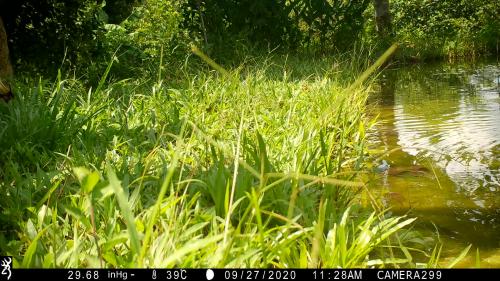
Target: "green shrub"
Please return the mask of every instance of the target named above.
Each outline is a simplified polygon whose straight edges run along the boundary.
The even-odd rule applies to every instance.
[[[210,1],[190,0],[186,4],[183,26],[190,31],[193,38],[205,43],[211,54],[220,60],[231,58],[239,59],[243,53],[249,54],[245,48],[254,47],[270,51],[278,47],[284,49],[304,49],[329,51],[346,50],[353,46],[363,28],[364,21],[363,12],[369,4],[369,0],[343,1],[310,1],[294,0],[290,1],[244,0],[224,0]]]
[[[102,23],[105,19],[102,10],[103,4],[98,4],[99,1],[85,0],[71,0],[67,1],[53,0],[44,0],[42,1],[12,1],[2,9],[2,15],[5,19],[12,51],[13,62],[19,67],[26,69],[39,69],[43,71],[49,70],[56,72],[66,57],[66,63],[74,66],[91,58],[95,50],[95,41]]]
[[[176,53],[176,48],[180,46],[186,46],[186,37],[184,31],[180,29],[179,25],[182,19],[181,7],[182,1],[172,1],[150,0],[140,5],[136,6],[129,17],[119,24],[105,24],[103,37],[101,42],[100,57],[101,57],[99,69],[103,69],[107,65],[106,61],[116,56],[116,61],[114,64],[113,75],[125,78],[151,75],[159,69],[161,59],[163,59],[163,65],[168,66],[175,63],[182,62],[181,58],[185,56],[186,48],[182,48],[183,54]],[[176,69],[171,66],[169,70]]]
[[[470,1],[462,0],[458,1],[402,0],[391,1],[391,8],[393,15],[394,28],[397,36],[397,40],[404,44],[406,55],[424,58],[447,56],[453,57],[474,55],[480,53],[496,52],[500,31],[500,21],[498,17],[500,13],[500,5],[499,1],[479,0]]]

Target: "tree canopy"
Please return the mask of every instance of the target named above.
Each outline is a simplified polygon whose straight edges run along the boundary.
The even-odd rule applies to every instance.
[[[76,0],[7,1],[1,0],[1,14],[7,28],[15,65],[29,65],[39,67],[60,65],[65,57],[67,65],[84,69],[99,64],[97,57],[109,59],[117,51],[132,64],[121,63],[124,73],[133,73],[133,66],[159,56],[161,47],[172,53],[181,50],[187,51],[186,46],[191,42],[196,42],[212,55],[222,57],[226,60],[238,57],[238,49],[255,48],[259,49],[306,50],[316,52],[334,52],[348,50],[359,41],[373,46],[382,45],[375,29],[374,15],[381,3],[390,3],[390,11],[394,19],[393,39],[403,43],[408,49],[409,56],[418,52],[413,49],[425,50],[438,56],[449,54],[465,54],[473,50],[483,52],[495,52],[498,42],[500,26],[498,18],[500,6],[497,1],[478,0],[472,1],[424,1],[410,0],[374,1],[376,9],[366,0],[341,1],[329,0],[315,1],[293,0],[217,0],[213,1],[197,0],[164,1],[156,0],[110,0],[106,1]]]

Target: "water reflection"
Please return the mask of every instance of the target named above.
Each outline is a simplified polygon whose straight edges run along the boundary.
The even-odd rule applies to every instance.
[[[392,165],[387,175],[381,177],[379,184],[386,199],[395,212],[403,213],[410,211],[421,218],[421,221],[434,223],[445,238],[466,245],[470,243],[487,250],[500,249],[500,142],[500,67],[496,64],[483,64],[481,65],[449,65],[415,66],[387,71],[381,81],[374,112],[379,114],[379,122],[370,135],[370,140],[374,147],[388,151],[400,148],[385,158]]]

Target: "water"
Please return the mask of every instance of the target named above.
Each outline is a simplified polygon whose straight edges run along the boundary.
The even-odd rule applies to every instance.
[[[416,228],[422,233],[437,237],[434,233],[439,232],[439,238],[444,244],[443,263],[457,255],[468,245],[473,244],[471,252],[459,266],[475,266],[476,248],[480,251],[481,267],[500,267],[500,65],[496,62],[492,63],[417,65],[386,71],[380,81],[380,88],[373,96],[371,114],[379,115],[378,122],[369,134],[371,148],[380,153],[388,153],[383,158],[391,165],[388,171],[377,175],[373,187],[393,213],[419,217]]]

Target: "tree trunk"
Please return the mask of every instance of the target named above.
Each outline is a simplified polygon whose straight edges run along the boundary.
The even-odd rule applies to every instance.
[[[389,8],[389,0],[373,0],[373,2],[375,13],[376,28],[378,33],[380,37],[385,38],[389,37],[392,33],[392,29],[391,16]]]
[[[0,99],[7,101],[12,98],[11,88],[7,81],[7,80],[11,78],[13,74],[13,69],[11,63],[10,64],[7,36],[3,22],[2,18],[0,16]]]

